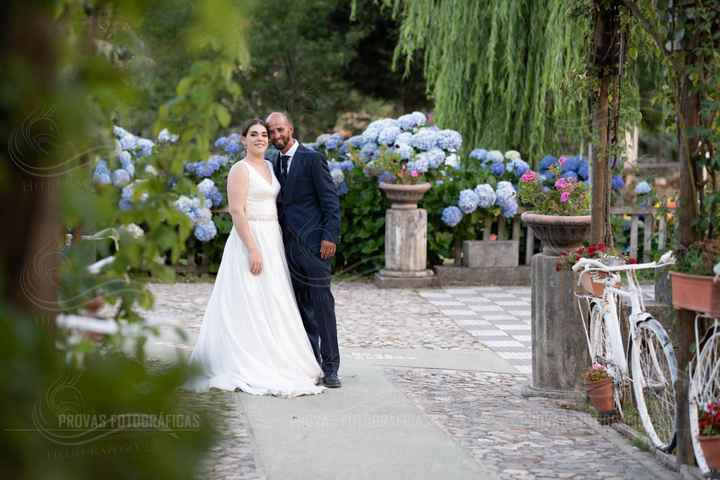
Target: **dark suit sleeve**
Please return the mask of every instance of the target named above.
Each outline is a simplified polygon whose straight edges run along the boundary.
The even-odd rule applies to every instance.
[[[312,157],[311,166],[313,182],[318,196],[322,213],[323,232],[322,239],[338,244],[340,232],[340,207],[338,193],[330,174],[328,165],[324,156],[319,153],[315,153]]]

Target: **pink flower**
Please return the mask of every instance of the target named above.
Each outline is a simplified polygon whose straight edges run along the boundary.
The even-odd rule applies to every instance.
[[[563,190],[569,187],[570,183],[566,178],[562,177],[556,181],[554,185],[557,190]]]
[[[565,161],[566,163],[567,157],[565,156],[560,156],[558,160],[559,165],[564,165]]]
[[[520,180],[521,182],[528,183],[536,181],[538,177],[537,173],[531,170],[527,170],[521,177]]]
[[[563,203],[567,203],[568,201],[570,196],[570,192],[562,192],[560,197],[560,201]]]
[[[418,177],[419,175],[419,174],[418,170],[412,170],[411,172],[411,176],[414,177]]]

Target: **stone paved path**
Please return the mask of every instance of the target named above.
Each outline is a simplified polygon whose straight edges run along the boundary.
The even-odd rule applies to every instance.
[[[481,343],[494,351],[501,357],[513,365],[518,372],[529,375],[531,371],[531,361],[530,288],[510,287],[469,287],[419,291],[420,295],[430,303],[440,308],[442,313],[451,318],[473,336],[478,338]]]
[[[352,282],[334,285],[344,387],[317,397],[287,400],[247,396],[239,392],[200,397],[215,402],[227,421],[223,441],[209,459],[205,478],[255,479],[264,478],[339,478],[334,466],[348,464],[343,478],[500,478],[507,479],[536,478],[678,478],[661,466],[652,455],[632,446],[609,427],[601,427],[589,414],[565,409],[555,401],[522,397],[519,392],[530,370],[529,288],[463,288],[424,290],[378,290],[372,284]],[[178,352],[186,356],[193,346],[212,285],[204,283],[151,286],[157,301],[150,320],[162,324],[163,338],[150,342],[153,356],[169,358]],[[302,447],[323,444],[332,452],[329,471],[318,461],[297,462],[299,458],[319,458],[321,448]],[[190,334],[185,341],[174,334],[174,326],[180,326]],[[382,386],[384,393],[377,399],[373,392]],[[465,473],[478,468],[482,475]],[[285,438],[279,445],[273,438]],[[439,477],[437,469],[448,473]]]

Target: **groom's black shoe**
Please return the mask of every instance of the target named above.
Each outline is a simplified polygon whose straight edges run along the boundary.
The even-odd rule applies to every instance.
[[[342,385],[336,373],[326,373],[324,379],[323,378],[324,385],[328,388],[340,388]]]

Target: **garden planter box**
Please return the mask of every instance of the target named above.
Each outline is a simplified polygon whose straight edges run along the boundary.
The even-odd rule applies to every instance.
[[[493,241],[463,241],[463,265],[470,268],[485,267],[515,267],[519,265],[519,241],[515,240],[497,240]]]
[[[694,275],[676,272],[671,272],[672,292],[672,299],[673,307],[677,309],[683,309],[708,314],[711,316],[720,316],[720,283],[714,283],[713,277],[709,276]]]

